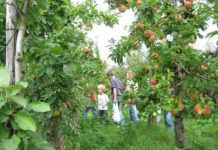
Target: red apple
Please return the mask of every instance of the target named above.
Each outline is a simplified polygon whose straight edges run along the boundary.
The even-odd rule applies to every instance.
[[[185,106],[183,103],[179,103],[179,105],[178,106],[180,110],[184,110]]]
[[[157,65],[158,64],[154,65],[153,69],[154,67],[154,70],[156,70],[160,67]]]
[[[196,104],[194,107],[194,111],[197,112],[199,112],[197,111],[201,109],[201,108],[200,104]]]
[[[152,81],[150,81],[153,86],[155,86],[157,83],[157,81],[153,79],[150,80]]]
[[[192,1],[190,0],[186,0],[184,3],[185,6],[187,7],[191,7],[192,5]]]
[[[174,108],[171,112],[174,117],[178,115],[178,112],[176,108]]]
[[[84,48],[82,49],[85,53],[89,53],[89,49],[88,48]]]
[[[144,25],[145,24],[139,23],[136,24],[136,29],[140,30],[143,29]]]
[[[145,70],[147,71],[150,70],[150,66],[145,66]]]
[[[166,36],[162,35],[158,38],[161,40],[165,39],[165,37]]]
[[[156,39],[156,36],[155,35],[151,35],[149,39],[149,42],[154,43]]]
[[[177,22],[183,21],[182,20],[182,16],[180,15],[176,15],[175,19],[176,21]]]
[[[158,10],[156,6],[155,5],[152,9],[153,14],[154,12],[158,12],[156,11]]]
[[[208,67],[204,65],[201,65],[202,72],[203,71],[207,71],[208,69]]]
[[[137,6],[140,6],[142,4],[142,0],[137,0],[136,3]]]
[[[203,109],[203,113],[205,116],[209,116],[211,112],[211,109],[208,107],[204,107]]]
[[[120,12],[125,12],[126,10],[126,6],[122,4],[120,4],[118,8]]]
[[[70,100],[69,99],[65,101],[66,106],[69,107],[70,107]]]
[[[150,30],[145,30],[144,33],[145,38],[146,37],[150,37],[152,35],[152,31]]]
[[[97,98],[95,94],[93,93],[91,93],[89,94],[91,101],[96,102],[97,100]]]

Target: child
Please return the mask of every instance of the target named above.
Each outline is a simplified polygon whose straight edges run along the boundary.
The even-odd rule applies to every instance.
[[[107,95],[105,93],[106,90],[105,85],[101,84],[100,85],[99,84],[97,88],[98,90],[98,97],[97,95],[98,99],[98,107],[99,117],[103,119],[103,120],[107,122],[108,120],[108,105],[109,99]]]

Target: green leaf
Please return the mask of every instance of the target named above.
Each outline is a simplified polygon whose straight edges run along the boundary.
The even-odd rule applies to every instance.
[[[27,82],[18,82],[17,85],[19,85],[23,87],[23,88],[27,88],[28,84]]]
[[[70,64],[65,64],[63,67],[63,71],[65,74],[66,75],[71,76],[75,75],[74,74],[77,70],[77,66],[73,63],[68,63]]]
[[[12,96],[17,95],[20,91],[21,90],[20,86],[16,85],[11,85],[5,88],[5,89],[7,93],[8,96]]]
[[[10,123],[13,129],[15,130],[19,130],[19,128],[17,124],[14,120],[10,120]]]
[[[10,117],[4,114],[0,114],[0,123],[6,122],[8,119]]]
[[[30,115],[29,113],[25,112],[20,112],[15,115],[14,116],[15,121],[21,129],[26,130],[36,131],[36,124],[34,120]]]
[[[51,110],[49,104],[44,102],[31,102],[33,103],[29,103],[27,106],[28,109],[38,112],[46,112]]]
[[[7,139],[9,136],[9,132],[7,127],[3,125],[0,125],[0,141],[4,140],[2,139]]]
[[[5,105],[5,102],[1,100],[0,101],[0,110],[2,107],[3,106]]]
[[[14,109],[10,107],[7,105],[4,107],[3,107],[1,111],[3,114],[10,115],[14,112]]]
[[[27,137],[28,136],[26,132],[28,131],[18,131],[17,134],[19,137],[23,139]]]
[[[11,97],[11,100],[16,103],[24,107],[26,107],[27,103],[27,101],[24,97],[20,96],[15,96]]]
[[[0,87],[5,87],[9,85],[10,81],[10,72],[6,69],[4,67],[0,67],[0,76],[1,74],[0,79]]]
[[[20,141],[21,141],[19,137],[17,135],[13,135],[11,139],[4,140],[3,143],[3,148],[6,150],[17,150],[19,147]]]
[[[54,150],[51,146],[41,135],[36,132],[32,132],[30,131],[26,133],[31,137],[31,141],[34,146],[40,149],[47,150]]]

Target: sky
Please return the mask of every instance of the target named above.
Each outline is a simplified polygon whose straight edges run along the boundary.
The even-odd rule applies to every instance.
[[[118,40],[123,36],[125,36],[129,34],[128,32],[128,28],[134,20],[134,14],[132,10],[128,9],[125,13],[120,13],[119,21],[118,24],[114,25],[113,28],[108,27],[102,24],[103,25],[94,25],[92,30],[89,34],[89,37],[94,40],[98,47],[100,51],[100,53],[101,59],[105,60],[109,65],[110,66],[114,65],[113,61],[110,59],[108,57],[111,52],[108,47],[109,44],[110,46],[109,40],[112,38],[116,40]],[[195,44],[193,44],[193,47],[197,49],[201,49],[205,50],[209,48],[214,49],[215,49],[218,36],[216,36],[211,39],[210,38],[198,39],[197,40]],[[212,24],[212,21],[208,22],[209,26],[207,30],[201,33],[205,36],[210,32],[217,30],[217,26]],[[106,10],[108,9],[108,5],[103,1],[105,0],[96,0],[98,6],[97,6],[99,10]],[[85,0],[72,0],[75,1],[82,2]]]

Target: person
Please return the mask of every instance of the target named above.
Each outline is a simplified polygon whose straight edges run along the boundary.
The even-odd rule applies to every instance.
[[[173,130],[173,124],[172,115],[170,111],[165,110],[164,113],[164,123],[166,128],[170,130]],[[170,92],[172,95],[175,91],[173,87],[172,86],[171,84],[170,87]]]
[[[120,112],[120,116],[121,120],[120,121],[120,125],[123,125],[124,124],[124,120],[121,109],[121,105],[120,100],[122,96],[123,92],[121,81],[117,78],[115,76],[113,72],[112,71],[108,71],[110,72],[107,72],[107,76],[110,81],[111,90],[111,94],[112,104],[116,103],[118,104],[118,108]]]
[[[173,130],[173,125],[172,116],[170,111],[164,111],[164,123],[166,128],[170,130]]]
[[[99,117],[105,121],[107,124],[108,120],[108,105],[109,99],[107,95],[105,94],[106,90],[106,89],[105,85],[101,84],[99,84],[97,88],[98,92],[98,96],[97,97],[98,103],[97,101],[98,105],[98,113]]]
[[[87,99],[86,100],[85,106],[83,108],[83,115],[86,116],[87,116],[88,111],[91,109],[92,113],[96,118],[98,114],[96,106],[96,103],[97,99],[95,93],[91,92],[90,94],[89,92],[89,98]]]
[[[133,72],[130,70],[128,70],[126,76],[127,80],[125,92],[128,94],[128,93],[133,92],[133,94],[137,94],[138,90],[138,84],[133,81]],[[129,108],[129,112],[130,118],[131,121],[136,122],[139,120],[138,115],[138,111],[136,105],[136,98],[135,95],[132,102],[128,104]]]

